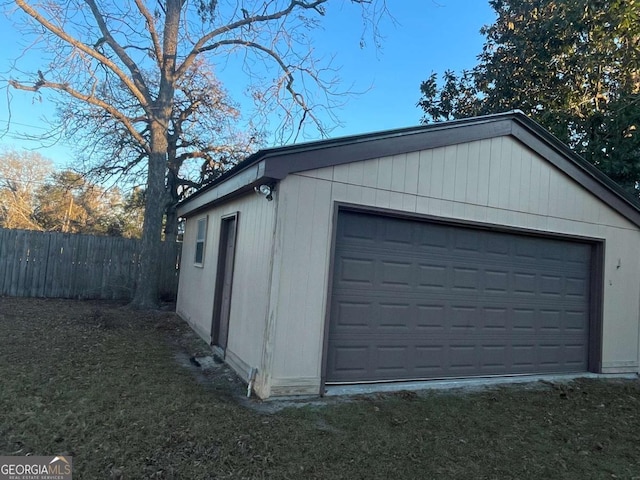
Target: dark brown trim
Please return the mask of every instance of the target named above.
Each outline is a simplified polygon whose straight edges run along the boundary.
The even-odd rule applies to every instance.
[[[321,373],[320,396],[324,395],[325,390],[326,376],[327,358],[329,343],[329,333],[331,313],[333,282],[335,266],[335,259],[336,237],[339,211],[341,203],[335,201],[333,204],[330,251],[329,258],[329,265],[327,285],[327,296],[325,310],[325,316],[323,334]]]
[[[612,189],[612,185],[607,186],[604,182],[607,180],[613,184],[613,181],[591,167],[576,161],[567,161],[566,152],[561,152],[550,143],[533,134],[530,130],[514,122],[512,135],[525,145],[548,161],[559,170],[567,175],[601,200],[623,215],[626,219],[639,226],[638,219],[638,207],[624,196]]]
[[[395,150],[399,147],[405,151],[421,150],[426,147],[417,144],[412,147],[402,146],[406,144],[415,143],[418,137],[411,138],[412,135],[426,132],[435,133],[433,146],[442,146],[460,142],[463,137],[455,135],[448,130],[457,129],[461,136],[466,134],[460,130],[461,127],[494,124],[487,129],[482,129],[484,136],[467,140],[475,139],[490,138],[509,134],[510,128],[509,122],[514,115],[524,115],[512,112],[438,123],[336,138],[272,148],[264,149],[254,153],[209,184],[181,202],[179,208],[191,203],[206,192],[238,176],[263,160],[271,162],[277,158],[286,158],[284,165],[274,166],[273,170],[283,175],[296,171],[301,171],[311,169],[300,162],[301,156],[311,152],[311,157],[326,156],[331,166],[330,158],[340,149],[357,145],[355,152],[357,156],[364,158],[375,158],[380,155],[378,151],[370,147],[372,141],[390,141],[394,148],[382,147],[390,154],[397,154],[403,152]],[[256,178],[266,175],[266,162],[262,169],[258,168]],[[275,181],[285,177],[273,177]],[[506,120],[507,124],[500,124]]]
[[[604,287],[605,241],[600,241],[593,244],[591,255],[590,296],[589,329],[589,341],[588,368],[590,372],[597,373],[602,373],[602,349],[603,329]]]
[[[237,249],[237,240],[239,213],[237,211],[220,217],[216,274],[214,293],[214,303],[211,327],[211,344],[219,347],[222,352],[226,352],[226,348],[220,347],[217,329],[218,329],[221,319],[221,314],[220,305],[222,298],[224,282],[228,233],[227,224],[229,220],[234,219],[233,229],[235,246],[233,250],[231,262],[231,272],[229,272],[233,280],[235,261],[235,257]],[[232,296],[232,284],[229,293],[231,302]],[[225,345],[228,338],[229,328],[227,324],[227,339],[225,339]]]
[[[285,178],[288,174],[342,164],[436,148],[461,143],[508,135],[511,131],[511,120],[502,119],[483,123],[456,125],[440,124],[427,129],[404,133],[400,135],[389,135],[357,142],[330,146],[323,149],[305,150],[292,154],[276,156],[266,159],[265,176],[281,179]]]
[[[334,202],[333,211],[330,256],[330,261],[327,284],[327,296],[323,334],[323,338],[320,393],[325,393],[326,375],[333,283],[335,267],[335,251],[338,217],[341,211],[349,211],[403,219],[500,232],[505,233],[579,242],[585,244],[591,245],[590,277],[588,371],[600,374],[602,366],[603,306],[604,290],[604,264],[605,240],[601,238],[551,232],[543,232],[521,227],[511,227],[499,224],[491,224],[474,221],[456,219],[370,206],[365,206],[343,202]]]
[[[510,135],[551,163],[637,226],[640,226],[640,205],[638,201],[596,168],[577,155],[545,129],[521,112],[513,111],[505,113],[353,136],[262,150],[254,154],[187,199],[180,203],[179,210],[183,215],[191,215],[209,205],[225,202],[265,181],[277,182],[292,173],[394,155]]]

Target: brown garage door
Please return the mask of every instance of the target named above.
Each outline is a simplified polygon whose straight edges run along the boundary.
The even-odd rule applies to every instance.
[[[447,378],[454,377],[587,371],[588,366],[590,244],[410,220],[341,210],[338,220],[326,371],[326,383]]]

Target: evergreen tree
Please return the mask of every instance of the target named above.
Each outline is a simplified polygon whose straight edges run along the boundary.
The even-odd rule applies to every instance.
[[[473,69],[457,74],[447,70],[440,83],[435,73],[420,85],[422,96],[418,104],[424,112],[423,122],[439,121],[519,109],[551,131],[557,137],[628,190],[637,192],[636,185],[640,178],[640,27],[640,6],[629,0],[490,0],[491,5],[497,14],[496,22],[480,30],[487,38],[477,64]]]

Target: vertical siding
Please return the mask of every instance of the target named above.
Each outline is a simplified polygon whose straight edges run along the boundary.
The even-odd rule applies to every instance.
[[[184,239],[180,281],[177,304],[177,311],[206,341],[210,341],[219,240],[222,217],[239,211],[237,234],[227,352],[230,358],[237,359],[238,367],[257,367],[261,374],[264,370],[262,362],[264,339],[268,309],[276,202],[268,202],[264,197],[251,194],[194,216],[187,219]],[[194,257],[197,219],[208,216],[204,264],[202,268],[194,266]],[[238,372],[244,375],[248,372]]]
[[[183,248],[180,269],[180,276],[177,299],[176,310],[179,315],[190,323],[196,332],[208,342],[211,340],[211,322],[212,318],[216,261],[215,248],[218,243],[220,225],[216,215],[209,216],[207,211],[188,218],[185,223],[185,230],[183,238]],[[203,266],[199,267],[194,265],[195,247],[195,241],[197,233],[197,223],[200,218],[208,218],[205,240]]]
[[[322,364],[322,351],[332,235],[333,202],[345,202],[444,217],[604,239],[606,243],[603,360],[604,371],[638,371],[638,317],[640,309],[640,258],[637,254],[640,236],[636,227],[548,163],[510,137],[503,137],[303,172],[288,176],[279,185],[279,238],[281,242],[277,293],[271,302],[271,314],[276,318],[273,329],[271,368],[273,393],[310,393],[319,389]],[[616,264],[619,257],[623,260],[620,269]]]
[[[299,180],[279,189],[279,219],[284,221],[278,223],[283,255],[280,260],[282,267],[279,278],[279,296],[276,303],[272,308],[277,308],[277,320],[276,335],[273,341],[274,362],[271,367],[274,377],[285,378],[287,370],[291,368],[290,361],[298,364],[297,371],[311,372],[308,377],[318,377],[320,372],[316,356],[308,354],[309,343],[307,339],[322,337],[324,323],[317,321],[317,315],[324,311],[326,300],[326,279],[324,275],[310,275],[309,266],[322,264],[327,261],[329,255],[332,207],[325,201],[331,196],[332,184],[326,181],[319,182],[301,176]],[[286,355],[281,354],[286,350]]]
[[[638,317],[639,311],[637,303],[639,293],[640,257],[638,253],[639,238],[637,232],[625,231],[611,227],[607,227],[604,234],[607,239],[605,258],[604,287],[604,323],[603,348],[603,368],[604,372],[638,371]]]

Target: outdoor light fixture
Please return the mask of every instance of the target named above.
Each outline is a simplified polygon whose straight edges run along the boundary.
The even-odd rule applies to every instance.
[[[271,185],[263,184],[262,185],[254,187],[254,191],[259,194],[264,195],[267,200],[269,201],[273,200],[273,196],[272,195],[273,191],[273,187]]]

